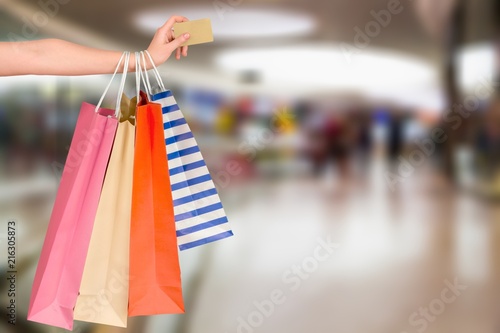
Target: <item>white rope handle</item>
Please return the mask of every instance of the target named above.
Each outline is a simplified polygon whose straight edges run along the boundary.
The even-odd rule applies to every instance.
[[[140,72],[144,74],[143,81],[145,76],[145,88],[148,95],[151,95],[152,89],[150,83],[149,76],[147,70],[147,68],[146,59],[144,55],[144,51],[140,51],[143,64],[143,71]]]
[[[148,50],[143,51],[147,54],[149,58],[152,65],[153,71],[157,80],[158,85],[159,85],[162,90],[166,90],[162,80],[161,77],[161,76],[156,66],[155,65],[154,61]]]
[[[125,56],[124,68],[122,78],[121,80],[117,98],[116,106],[115,111],[115,117],[119,119],[121,112],[121,103],[123,92],[124,94],[125,84],[126,80],[129,66],[130,58],[130,52],[127,51]]]
[[[110,81],[104,91],[95,109],[96,114],[100,108],[103,101],[119,69],[121,64],[125,57],[126,53],[127,52],[124,52],[121,57],[116,68]]]
[[[146,79],[147,73],[145,69],[145,64],[144,66],[141,62],[141,56],[143,55],[143,51],[139,51],[141,52],[138,52],[139,57],[137,58],[139,59],[138,61],[140,72],[140,76],[142,80],[146,94],[147,95],[149,96],[150,95],[151,87],[149,84],[148,80]]]
[[[146,58],[144,54],[146,53],[147,54],[149,59],[152,66],[152,69],[155,76],[160,89],[165,90],[166,90],[163,83],[160,75],[149,52],[147,50],[145,51],[141,51],[142,60],[145,74],[147,82],[147,87],[148,85],[149,90],[148,94],[151,95],[153,94],[153,91],[151,87],[151,83],[149,79],[149,75],[148,75]]]
[[[141,79],[142,75],[142,71],[140,63],[140,56],[139,58],[140,53],[139,52],[135,52],[135,56],[136,76],[136,95],[137,99],[136,104],[137,106],[139,104],[140,94]]]

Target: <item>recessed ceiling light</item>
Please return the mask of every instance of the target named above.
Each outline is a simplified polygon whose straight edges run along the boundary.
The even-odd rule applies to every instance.
[[[466,92],[473,91],[479,84],[484,84],[484,80],[491,81],[496,73],[495,68],[495,50],[493,45],[488,43],[482,43],[464,47],[458,54],[458,67],[460,87]]]
[[[372,96],[399,98],[404,91],[408,91],[411,96],[416,89],[434,87],[439,87],[439,74],[433,66],[418,58],[388,50],[374,49],[365,49],[349,64],[340,48],[323,44],[308,45],[273,48],[247,49],[233,49],[219,52],[216,57],[216,64],[222,70],[230,72],[238,72],[248,70],[259,71],[264,82],[269,82],[292,84],[300,84],[308,88],[312,87],[325,88],[337,91],[356,91]]]
[[[216,65],[222,70],[235,73],[247,70],[252,70],[260,73],[263,83],[274,84],[302,85],[305,89],[327,89],[331,91],[354,91],[374,98],[389,99],[400,103],[406,106],[414,106],[434,108],[438,109],[443,107],[444,103],[441,96],[438,70],[430,64],[418,58],[389,50],[375,49],[366,49],[356,55],[353,61],[349,63],[339,47],[325,44],[308,44],[270,49],[235,49],[222,51],[216,55]],[[425,96],[425,98],[418,98],[420,92]]]
[[[286,37],[295,37],[309,34],[315,30],[316,26],[316,21],[308,15],[282,10],[253,9],[245,8],[242,5],[233,7],[227,4],[228,8],[218,9],[212,6],[206,7],[179,7],[171,8],[167,6],[160,8],[139,13],[135,18],[135,22],[139,28],[150,33],[155,31],[159,27],[164,24],[166,19],[173,15],[181,15],[187,17],[191,20],[206,18],[211,18],[215,42],[216,40],[235,40],[253,38]]]

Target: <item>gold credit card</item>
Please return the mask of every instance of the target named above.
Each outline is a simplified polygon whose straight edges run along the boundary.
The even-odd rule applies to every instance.
[[[210,19],[206,18],[206,19],[195,20],[186,22],[177,23],[173,24],[174,34],[176,38],[185,33],[189,33],[191,38],[181,46],[200,44],[204,43],[213,42],[214,38],[213,37],[212,28]]]

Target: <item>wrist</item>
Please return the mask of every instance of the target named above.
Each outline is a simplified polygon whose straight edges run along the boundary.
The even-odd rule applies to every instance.
[[[135,52],[130,52],[130,57],[128,69],[129,72],[133,72],[136,71],[136,63]]]

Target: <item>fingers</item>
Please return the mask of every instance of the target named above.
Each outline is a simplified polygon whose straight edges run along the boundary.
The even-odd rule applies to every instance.
[[[158,29],[158,30],[163,32],[164,33],[170,33],[170,32],[172,28],[175,23],[186,22],[190,20],[185,17],[181,16],[172,16],[167,20],[163,26]]]
[[[190,37],[189,32],[178,37],[173,40],[168,44],[172,52],[176,49],[181,47],[182,44],[187,41]],[[180,49],[179,49],[179,53],[180,51]]]
[[[188,46],[184,46],[181,48],[182,54],[184,57],[187,57],[188,51]]]
[[[166,21],[164,25],[159,28],[158,29],[154,39],[161,45],[167,44],[168,49],[170,49],[173,53],[175,49],[175,56],[179,61],[182,56],[186,57],[188,52],[188,46],[180,46],[190,38],[189,34],[186,34],[179,36],[176,38],[173,32],[173,27],[175,23],[186,22],[190,20],[183,16],[172,16]]]
[[[182,56],[187,57],[188,51],[188,46],[183,46],[176,49],[176,59],[179,60],[180,60]]]

